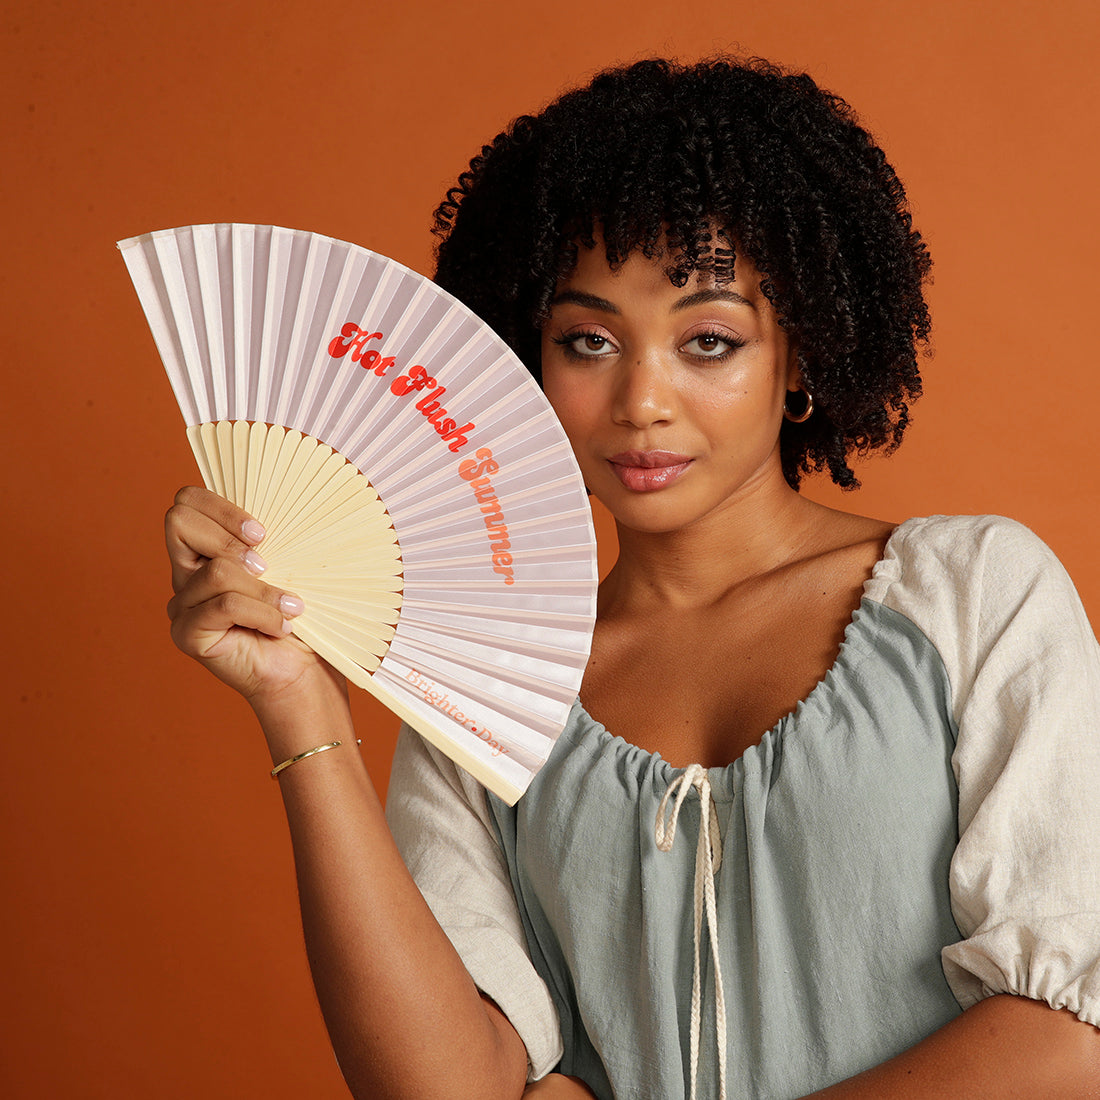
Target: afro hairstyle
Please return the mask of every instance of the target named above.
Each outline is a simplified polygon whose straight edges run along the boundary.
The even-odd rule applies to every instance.
[[[535,377],[539,378],[540,336],[559,280],[571,273],[581,247],[593,247],[598,233],[612,269],[636,251],[666,263],[669,280],[683,286],[694,272],[709,273],[717,282],[731,281],[737,249],[762,273],[762,288],[795,345],[804,386],[814,397],[814,414],[801,424],[784,421],[780,441],[784,476],[796,489],[804,472],[826,469],[837,484],[850,489],[860,484],[847,461],[852,454],[896,449],[909,422],[909,404],[922,393],[917,351],[928,342],[930,319],[923,291],[932,262],[922,237],[912,226],[904,188],[884,154],[843,99],[819,88],[809,75],[787,73],[767,61],[721,58],[689,65],[654,59],[602,72],[583,88],[567,92],[535,116],[520,116],[477,155],[435,211],[437,283],[468,305],[508,342]]]

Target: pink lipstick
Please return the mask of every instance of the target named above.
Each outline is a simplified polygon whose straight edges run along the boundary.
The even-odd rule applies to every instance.
[[[690,456],[662,451],[628,451],[611,456],[608,461],[613,471],[625,487],[635,492],[647,492],[662,489],[675,482],[688,468],[693,461]]]

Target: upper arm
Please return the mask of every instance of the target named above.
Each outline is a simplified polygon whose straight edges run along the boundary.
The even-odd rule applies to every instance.
[[[503,852],[498,841],[484,788],[406,726],[402,729],[393,763],[386,810],[387,818],[402,856],[425,898],[486,1000],[524,1043],[531,1078],[541,1077],[558,1063],[562,1050],[558,1017],[549,993],[530,960],[522,919]]]
[[[936,577],[926,585],[921,624],[943,656],[951,682],[958,739],[953,759],[959,791],[959,838],[949,874],[953,913],[964,940],[943,950],[944,973],[964,1008],[998,992],[1016,994],[1068,1009],[1089,1023],[1100,1026],[1100,843],[1100,650],[1075,589],[1056,557],[1028,529],[1006,520],[984,517],[949,523],[931,537],[923,575]]]

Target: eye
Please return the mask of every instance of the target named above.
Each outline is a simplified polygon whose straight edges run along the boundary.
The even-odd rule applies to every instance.
[[[612,353],[616,350],[609,337],[596,331],[581,331],[552,337],[552,342],[563,348],[566,355],[576,359],[592,359],[601,357]]]
[[[725,333],[706,331],[695,335],[683,345],[681,349],[688,354],[704,359],[721,360],[726,358],[739,348],[744,346],[744,341]]]

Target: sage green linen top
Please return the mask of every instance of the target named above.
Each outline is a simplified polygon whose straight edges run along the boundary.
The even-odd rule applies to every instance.
[[[715,811],[714,928],[703,915],[695,982],[694,893],[706,871],[697,861],[702,782],[687,791],[672,848],[662,852],[654,840],[661,799],[683,771],[609,733],[578,704],[550,758],[515,808],[504,805],[408,730],[396,756],[387,814],[410,869],[478,984],[508,1015],[527,1045],[532,1078],[554,1069],[583,1077],[600,1097],[673,1100],[690,1095],[693,988],[699,992],[697,1095],[719,1097],[717,1044],[724,1038],[727,1095],[733,1100],[793,1100],[891,1058],[987,995],[1004,992],[1040,999],[1100,1025],[1100,651],[1072,585],[1050,551],[1022,526],[996,517],[932,517],[900,525],[868,582],[834,666],[796,710],[729,766],[703,772]],[[715,1012],[720,972],[726,1020],[723,1030]]]

